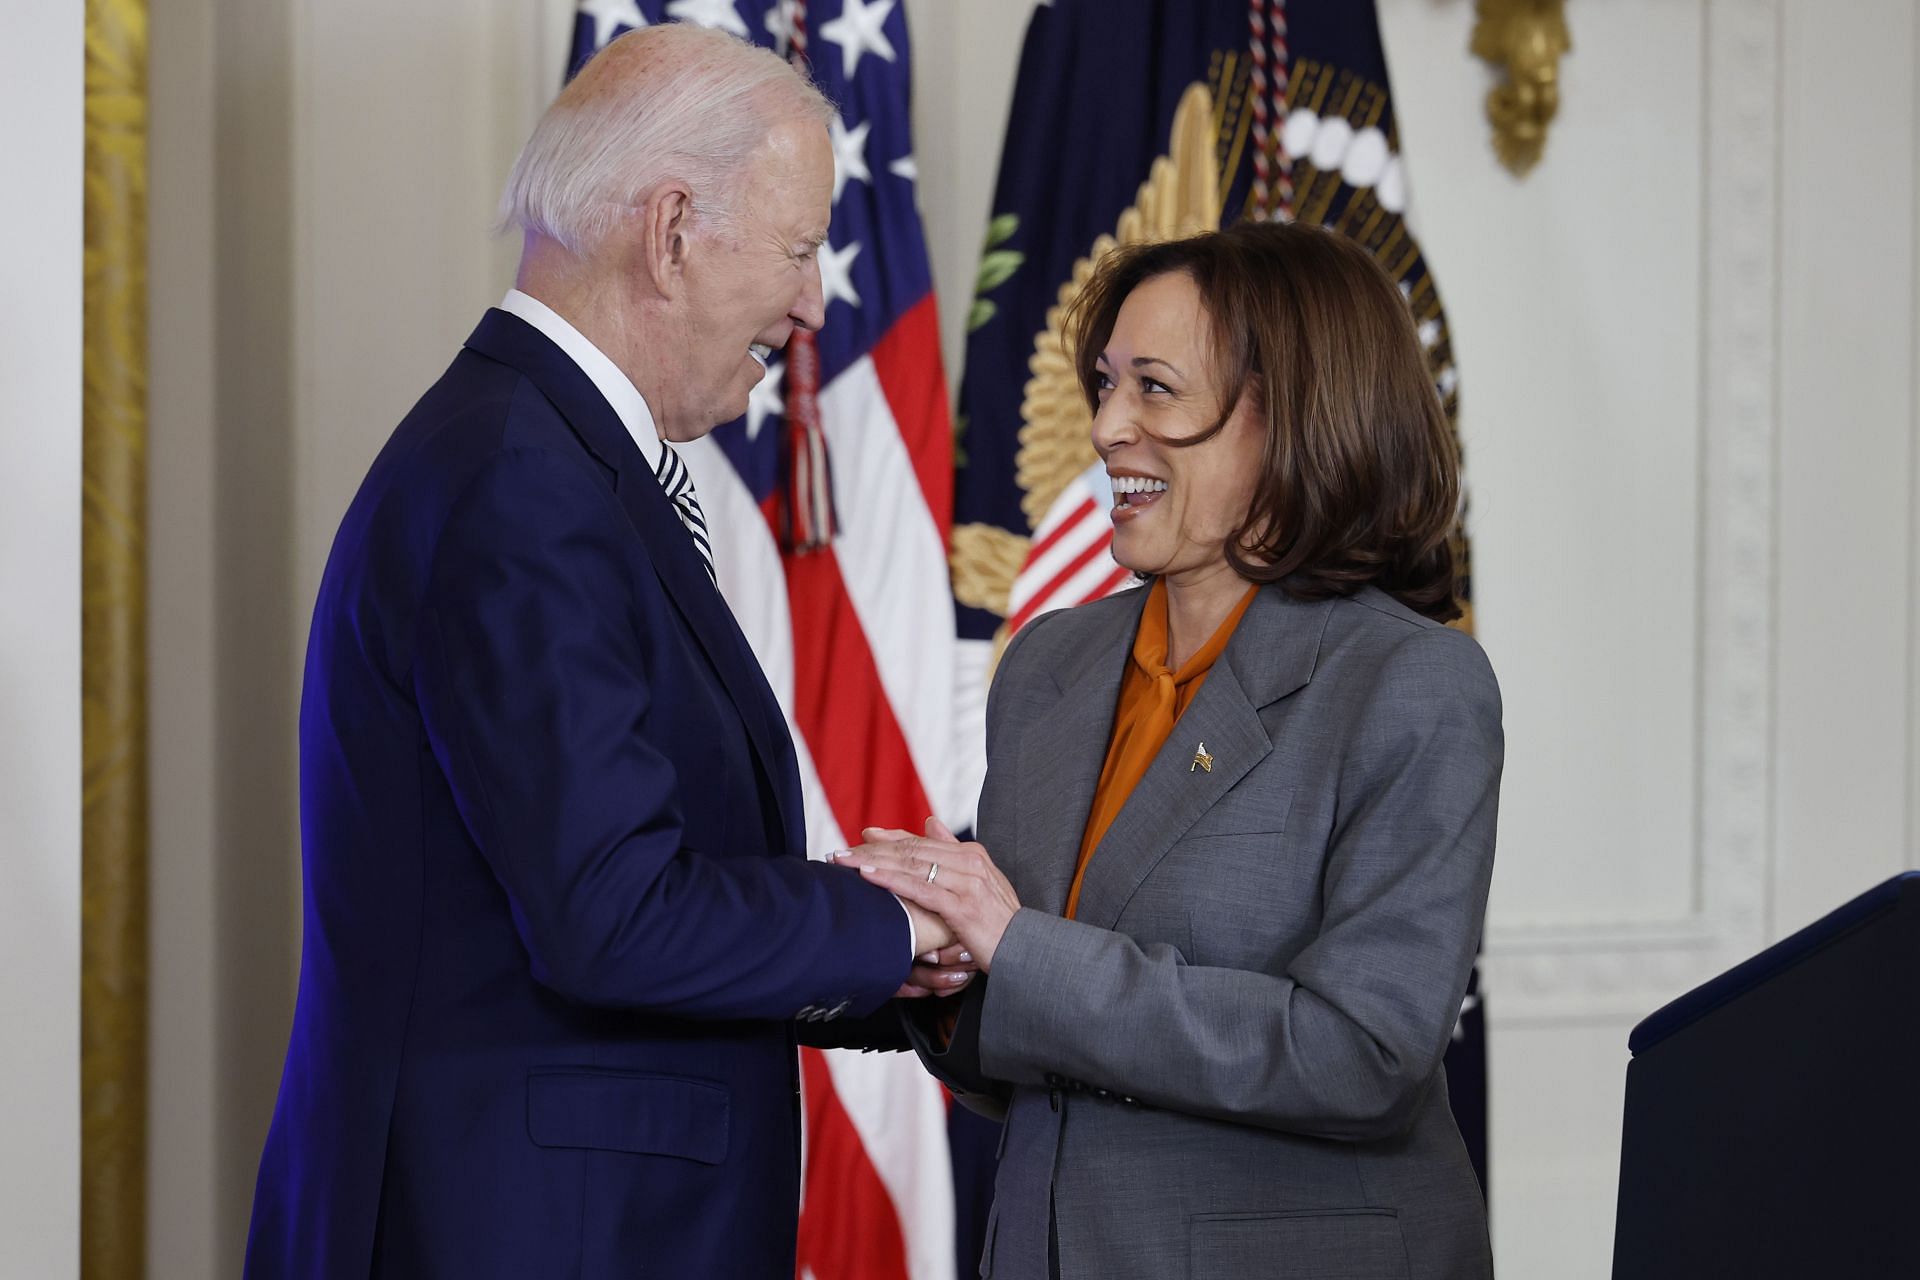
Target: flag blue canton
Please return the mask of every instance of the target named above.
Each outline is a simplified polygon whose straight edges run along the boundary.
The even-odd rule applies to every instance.
[[[927,250],[919,217],[910,112],[911,52],[905,13],[896,0],[814,0],[804,6],[809,74],[838,113],[831,130],[835,156],[835,195],[829,239],[819,255],[828,314],[818,338],[822,390],[868,353],[933,288]],[[584,0],[575,17],[569,77],[608,41],[636,27],[681,20],[721,29],[787,56],[796,8],[791,0]],[[757,500],[766,500],[779,484],[785,363],[777,358],[748,415],[716,431],[713,436]]]

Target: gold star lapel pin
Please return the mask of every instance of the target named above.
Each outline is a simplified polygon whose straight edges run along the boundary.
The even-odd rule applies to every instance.
[[[1199,771],[1211,772],[1214,765],[1214,757],[1208,753],[1203,740],[1199,745],[1190,768],[1190,772]]]

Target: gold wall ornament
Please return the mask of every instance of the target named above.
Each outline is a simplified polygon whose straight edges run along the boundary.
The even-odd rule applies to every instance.
[[[1564,0],[1477,0],[1477,18],[1472,40],[1472,52],[1504,72],[1504,79],[1487,93],[1486,112],[1493,129],[1494,148],[1503,165],[1517,175],[1524,175],[1541,159],[1549,127],[1558,110],[1561,57],[1571,50],[1570,33],[1565,19]]]
[[[83,541],[82,694],[83,740],[81,1246],[82,1280],[131,1280],[144,1274],[147,1087],[147,723],[145,575],[147,393],[147,0],[87,0],[85,26],[82,537]]]
[[[953,528],[950,567],[955,598],[961,605],[988,611],[1004,617],[1008,614],[1009,592],[1030,547],[1028,538],[988,523],[965,523]]]

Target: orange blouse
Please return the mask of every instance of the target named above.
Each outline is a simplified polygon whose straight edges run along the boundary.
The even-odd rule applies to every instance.
[[[1123,675],[1109,747],[1089,813],[1064,916],[1074,918],[1086,869],[1093,853],[1202,685],[1259,589],[1252,585],[1209,640],[1176,671],[1168,669],[1169,623],[1164,579],[1155,579],[1145,604],[1128,667]]]

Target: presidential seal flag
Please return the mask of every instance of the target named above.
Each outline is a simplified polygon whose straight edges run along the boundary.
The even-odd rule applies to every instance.
[[[818,335],[798,334],[754,392],[746,417],[678,450],[692,472],[710,530],[716,578],[786,713],[802,773],[810,856],[855,844],[865,824],[918,828],[929,814],[960,818],[953,780],[954,626],[946,563],[952,489],[952,434],[928,258],[916,202],[916,164],[909,123],[910,50],[905,12],[893,0],[583,0],[575,20],[574,67],[626,29],[679,20],[725,30],[802,62],[839,114],[830,126],[835,165],[830,239],[819,254],[827,317]],[[806,1164],[798,1253],[799,1274],[817,1280],[950,1280],[958,1273],[945,1096],[912,1055],[802,1050]]]
[[[1035,8],[1027,31],[969,323],[962,388],[951,559],[959,636],[961,793],[976,797],[984,768],[984,702],[992,671],[1010,636],[1038,615],[1130,588],[1133,579],[1111,559],[1110,486],[1090,441],[1091,420],[1063,340],[1062,318],[1103,254],[1117,245],[1181,236],[1246,218],[1308,220],[1355,238],[1396,278],[1413,311],[1432,375],[1450,419],[1458,417],[1458,384],[1445,312],[1408,218],[1408,184],[1374,5],[1368,0],[1052,0]],[[1485,1185],[1484,1040],[1476,975],[1447,1060],[1454,1110]]]

